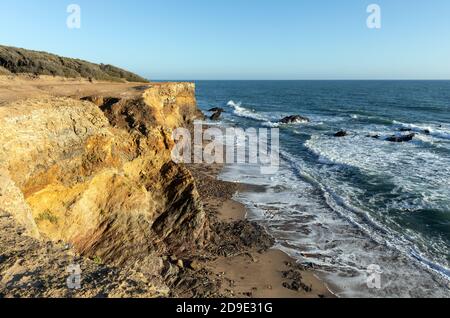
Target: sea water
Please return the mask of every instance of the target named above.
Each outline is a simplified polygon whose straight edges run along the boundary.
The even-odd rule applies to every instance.
[[[263,224],[277,240],[277,246],[303,263],[317,268],[319,275],[340,297],[450,297],[450,81],[198,81],[197,86],[198,105],[204,112],[213,107],[225,108],[222,124],[244,128],[276,127],[280,129],[281,167],[276,175],[262,175],[258,166],[228,164],[220,177],[225,180],[241,182],[263,186],[266,190],[262,192],[239,193],[236,198],[247,206],[250,218]],[[279,124],[281,117],[298,114],[310,118],[310,123],[286,125]],[[381,284],[376,288],[367,283],[371,264],[379,267]],[[392,143],[385,140],[390,136],[411,133],[417,134],[412,142]],[[341,130],[349,132],[347,137],[337,138],[332,135]],[[378,139],[369,137],[377,135]]]

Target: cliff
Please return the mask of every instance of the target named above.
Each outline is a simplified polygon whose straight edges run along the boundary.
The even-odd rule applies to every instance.
[[[259,224],[245,220],[245,208],[230,200],[240,185],[217,180],[216,175],[222,170],[220,165],[194,164],[185,166],[173,163],[170,154],[174,143],[171,136],[173,128],[190,125],[192,121],[204,115],[196,108],[195,87],[193,83],[115,83],[53,77],[7,74],[0,77],[0,297],[180,297],[184,298],[225,297],[325,297],[326,288],[292,260],[268,249],[274,245],[273,239]],[[79,265],[81,289],[71,289],[67,284],[73,273],[67,271]]]
[[[184,166],[175,164],[171,161],[170,154],[173,143],[171,133],[173,128],[188,125],[195,119],[202,116],[196,106],[194,85],[190,83],[163,83],[148,85],[135,94],[108,96],[84,96],[80,99],[53,96],[35,97],[16,100],[0,106],[0,208],[13,216],[27,232],[31,236],[40,240],[61,241],[69,243],[83,256],[99,259],[110,264],[122,264],[148,256],[182,252],[203,245],[209,234],[209,226],[192,175]]]

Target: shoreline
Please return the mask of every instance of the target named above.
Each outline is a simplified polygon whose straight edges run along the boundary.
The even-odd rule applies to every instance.
[[[281,250],[275,247],[275,242],[271,236],[272,241],[268,248],[262,249],[257,246],[248,248],[238,254],[220,256],[205,263],[205,267],[215,278],[219,278],[223,282],[219,288],[220,294],[232,297],[253,298],[337,298],[330,289],[328,285],[319,278],[315,271],[302,266],[293,258]],[[247,219],[247,209],[244,205],[233,199],[236,193],[243,191],[259,191],[243,184],[222,181],[217,178],[223,169],[222,165],[190,165],[189,167],[197,183],[208,214],[215,226],[232,226],[239,223],[254,223]],[[255,234],[250,239],[257,240],[257,235],[270,236],[263,227],[258,226],[256,232],[264,232]],[[238,242],[233,242],[238,246]]]
[[[337,297],[330,289],[328,285],[318,278],[315,271],[306,269],[301,270],[301,278],[304,288],[310,287],[312,291],[304,290],[296,291],[282,286],[288,280],[282,273],[291,270],[298,264],[296,260],[280,249],[274,246],[268,250],[257,254],[256,258],[253,254],[237,257],[231,260],[226,259],[221,259],[215,264],[219,267],[215,269],[226,272],[235,281],[243,275],[247,276],[240,283],[235,286],[239,291],[256,284],[262,286],[262,290],[257,287],[253,296],[256,298],[324,298]],[[247,220],[247,209],[244,205],[233,199],[231,199],[223,203],[219,211],[219,217],[226,222],[231,222],[241,220]]]
[[[260,224],[246,220],[246,207],[232,199],[237,191],[259,191],[259,188],[217,180],[223,165],[177,165],[184,177],[182,186],[188,185],[187,200],[194,204],[186,212],[186,226],[178,229],[183,236],[171,237],[171,243],[183,245],[183,240],[198,234],[198,248],[163,245],[155,246],[155,250],[142,252],[135,255],[120,253],[116,255],[98,254],[94,244],[92,251],[81,251],[64,239],[32,237],[23,234],[38,227],[33,222],[22,224],[18,219],[22,210],[9,206],[10,202],[28,207],[27,203],[17,198],[14,191],[21,193],[10,180],[9,172],[0,171],[0,182],[15,190],[7,193],[6,208],[0,207],[1,247],[5,250],[14,249],[0,265],[0,274],[4,277],[0,283],[0,297],[69,297],[80,298],[103,297],[232,298],[283,298],[334,297],[311,269],[302,267],[286,254],[274,248],[275,241]],[[132,101],[142,98],[142,89],[155,90],[154,96],[160,96],[159,85],[149,84],[144,87],[135,83],[114,84],[80,81],[58,82],[58,78],[48,82],[47,78],[28,80],[19,77],[15,83],[19,89],[12,94],[9,81],[0,82],[0,94],[3,98],[0,107],[7,118],[15,118],[28,111],[39,110],[42,122],[50,122],[55,114],[60,115],[62,128],[46,125],[50,127],[45,133],[56,131],[61,139],[67,138],[63,132],[72,132],[64,126],[72,127],[72,121],[65,121],[67,116],[58,105],[66,105],[74,112],[81,109],[76,118],[79,127],[92,127],[83,121],[89,115],[104,119],[104,125],[92,130],[93,136],[103,136],[101,128],[113,132],[119,129],[125,143],[129,135],[121,131],[125,128],[134,131],[132,127],[124,126],[102,109],[110,99],[117,100],[117,106],[133,106]],[[67,288],[67,265],[79,264],[83,274],[83,288],[75,292]],[[143,211],[148,212],[146,196],[128,196],[117,196],[118,203],[143,204]],[[64,205],[65,212],[52,219],[42,219],[44,229],[51,229],[67,223],[54,221],[74,212]],[[172,188],[161,182],[161,186],[174,192],[165,199],[174,200],[187,191],[176,183]],[[46,200],[36,197],[37,207],[52,211],[60,211]],[[194,107],[193,86],[189,84],[175,84],[185,85],[191,97],[192,114],[196,116],[198,108]],[[117,223],[118,229],[131,226],[114,218],[115,213],[101,213]],[[44,181],[40,186],[51,190],[56,182],[51,178],[36,178]],[[116,240],[111,243],[123,245],[129,243],[128,237],[113,233]],[[138,230],[135,237],[145,243],[133,246],[146,247],[149,241]],[[129,110],[128,114],[140,122],[145,114]],[[65,171],[65,166],[60,162],[64,179],[71,178],[72,170]],[[57,146],[51,148],[55,153],[72,150]],[[150,172],[161,173],[160,167],[144,170],[146,176]],[[177,96],[177,90],[171,91],[173,84],[166,84],[171,96]],[[117,185],[113,183],[111,189],[100,188],[118,194]],[[163,234],[173,232],[173,227],[163,227]],[[176,218],[176,212],[166,215],[169,221]],[[99,177],[93,172],[86,175],[86,179]],[[161,101],[157,98],[147,106],[158,105]],[[160,151],[163,142],[153,145]],[[42,193],[30,187],[31,194]],[[133,228],[140,229],[140,223],[133,223]],[[112,276],[97,276],[103,271]],[[167,207],[173,206],[174,202],[169,201]],[[76,227],[70,230],[79,231],[83,229]],[[173,181],[169,177],[160,181]],[[36,270],[36,275],[32,276],[28,274]],[[191,170],[192,178],[185,168]],[[87,143],[79,142],[82,148]],[[56,230],[47,234],[60,233]],[[41,144],[47,139],[41,138]]]

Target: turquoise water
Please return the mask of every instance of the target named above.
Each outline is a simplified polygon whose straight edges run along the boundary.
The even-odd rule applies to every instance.
[[[395,296],[409,297],[430,296],[449,297],[450,261],[450,81],[199,81],[197,85],[198,104],[204,111],[215,106],[226,109],[222,123],[242,127],[276,127],[280,128],[281,168],[276,176],[261,176],[258,169],[246,166],[228,166],[221,178],[229,180],[237,180],[266,186],[266,193],[240,193],[238,198],[250,208],[250,217],[264,224],[278,240],[278,245],[301,262],[314,264],[322,269],[322,278],[335,288],[341,296]],[[366,267],[371,264],[378,264],[382,269],[383,288],[375,290],[366,287]],[[278,121],[284,116],[297,114],[311,118],[311,123],[279,126]],[[401,130],[410,130],[416,133],[414,140],[408,143],[390,143],[384,139],[394,134],[408,134]],[[342,129],[350,133],[346,138],[336,138],[332,135]],[[368,138],[367,135],[379,135],[380,139]]]

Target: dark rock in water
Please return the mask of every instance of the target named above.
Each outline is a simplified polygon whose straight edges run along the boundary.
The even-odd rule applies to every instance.
[[[412,131],[412,128],[400,128],[399,131],[402,132],[408,132]]]
[[[225,110],[221,108],[217,107],[207,110],[210,112],[211,112],[215,113],[211,116],[210,115],[210,120],[212,120],[216,121],[220,119],[222,113],[226,111]]]
[[[379,139],[381,137],[378,135],[367,135],[366,137],[375,139]]]
[[[299,115],[294,115],[292,116],[288,116],[282,119],[281,120],[280,122],[284,124],[301,123],[306,123],[310,122],[310,119]]]
[[[431,131],[427,129],[426,128],[423,132],[423,133],[428,135],[431,134]]]
[[[412,140],[415,136],[415,134],[414,133],[410,134],[401,136],[396,136],[394,135],[386,139],[387,141],[392,142],[396,142],[400,143],[401,142],[408,142]]]
[[[224,112],[224,109],[217,107],[210,109],[207,111],[212,112]]]
[[[215,112],[210,118],[210,120],[214,120],[215,121],[219,120],[223,111],[224,110],[219,110]]]
[[[345,131],[341,131],[337,132],[335,135],[334,133],[334,137],[343,137],[348,136],[348,133]]]

